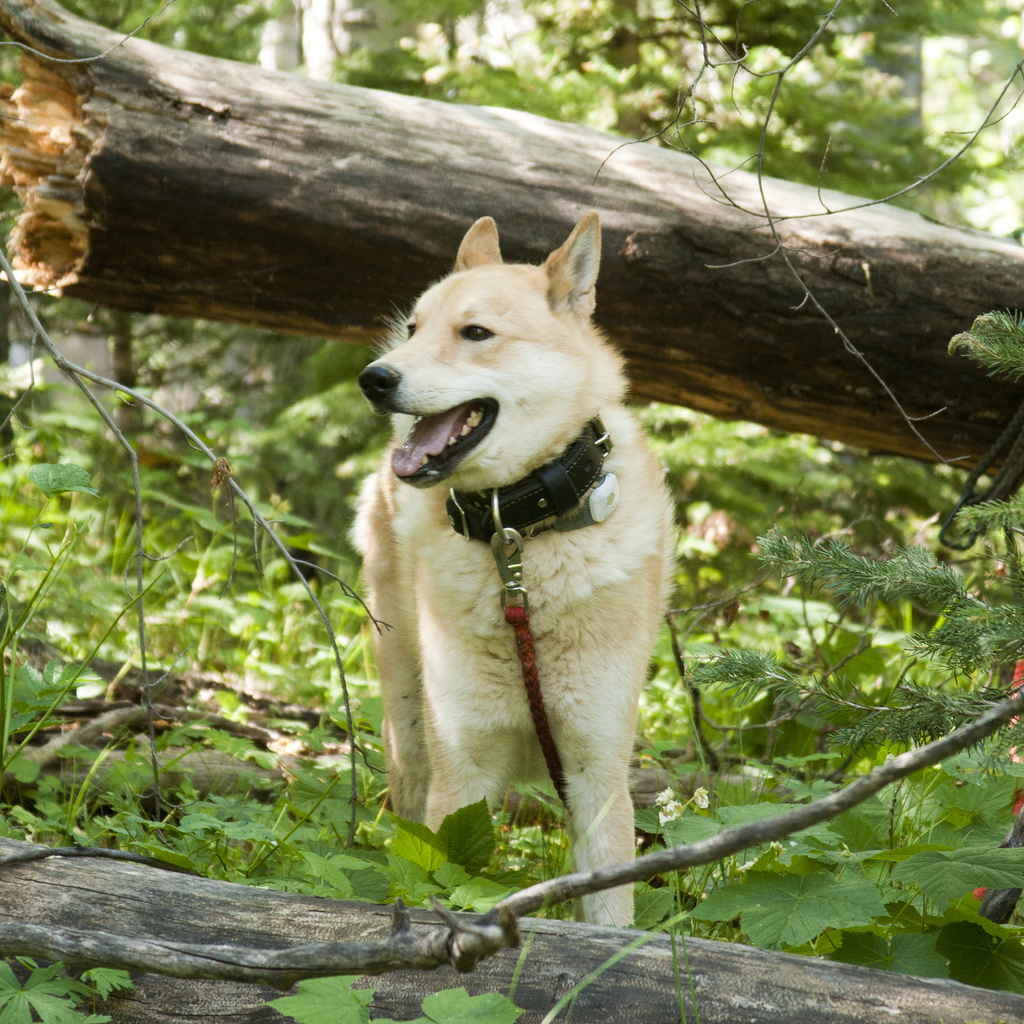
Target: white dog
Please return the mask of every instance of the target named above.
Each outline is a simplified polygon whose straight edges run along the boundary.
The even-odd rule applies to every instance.
[[[482,797],[499,806],[509,784],[548,776],[514,635],[502,607],[522,605],[525,591],[547,721],[564,773],[568,828],[579,870],[631,860],[635,852],[633,810],[627,783],[639,698],[673,570],[673,514],[660,469],[636,421],[622,405],[625,385],[621,359],[590,322],[600,255],[599,216],[591,211],[581,219],[566,242],[540,266],[502,264],[495,221],[483,217],[464,236],[453,273],[423,293],[386,354],[363,370],[359,383],[376,411],[394,414],[396,444],[363,491],[355,530],[373,613],[393,627],[375,639],[385,709],[384,736],[392,806],[398,814],[436,828],[447,814]],[[632,922],[632,892],[625,887],[583,898],[584,919],[623,926]]]

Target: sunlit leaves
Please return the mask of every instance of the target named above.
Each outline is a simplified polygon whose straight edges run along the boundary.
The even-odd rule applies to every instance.
[[[48,498],[61,493],[78,492],[99,496],[99,491],[92,487],[89,473],[79,466],[72,464],[35,464],[28,468],[28,477]]]

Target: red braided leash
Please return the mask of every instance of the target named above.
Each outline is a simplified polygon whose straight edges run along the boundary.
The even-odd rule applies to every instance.
[[[558,795],[567,810],[569,806],[564,773],[559,754],[552,736],[541,690],[535,655],[534,641],[530,628],[528,612],[524,606],[506,605],[504,612],[506,621],[513,627],[518,656],[521,664],[524,683],[536,732],[548,770]]]

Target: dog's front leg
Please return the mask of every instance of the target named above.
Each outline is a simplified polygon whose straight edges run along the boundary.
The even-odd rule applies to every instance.
[[[384,623],[374,631],[374,649],[381,685],[384,713],[382,730],[391,809],[402,818],[423,822],[430,774],[425,737],[422,676],[411,590],[412,574],[395,532],[391,490],[394,485],[388,472],[382,471],[368,478],[361,494],[354,539],[363,557],[363,571],[371,613]]]
[[[461,729],[452,721],[453,715],[446,721],[436,723],[428,721],[428,743],[432,771],[426,809],[426,824],[435,832],[447,814],[485,798],[492,807],[500,803],[509,784],[510,762],[508,744],[500,737],[476,732],[468,722]]]
[[[575,772],[566,767],[566,781],[570,807],[567,823],[577,871],[584,871],[631,861],[635,854],[634,812],[627,780],[629,755],[609,757],[607,753],[595,752],[595,757]],[[592,923],[627,927],[633,923],[633,891],[631,884],[581,897],[582,920]]]

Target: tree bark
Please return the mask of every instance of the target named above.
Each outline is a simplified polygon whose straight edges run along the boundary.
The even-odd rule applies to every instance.
[[[393,908],[293,895],[176,874],[135,864],[56,858],[0,869],[0,934],[9,934],[8,922],[117,935],[158,944],[205,943],[262,951],[317,942],[365,941],[387,935]],[[866,1024],[893,1017],[905,1024],[935,1024],[958,1019],[989,1024],[1024,1021],[1024,996],[973,988],[952,981],[923,979],[725,943],[691,939],[678,952],[688,1019],[692,1019],[691,978],[700,1020],[708,1024]],[[519,1024],[536,1024],[563,994],[638,936],[638,932],[564,922],[522,919],[521,930],[533,934],[514,999],[525,1011]],[[136,993],[101,1007],[118,1024],[166,1024],[192,1021],[268,1022],[281,1019],[264,1004],[282,993],[268,985],[186,979],[136,974]],[[672,945],[660,935],[615,963],[580,993],[571,1017],[606,1024],[677,1024],[680,1019]],[[445,967],[432,972],[402,971],[362,979],[356,986],[376,988],[371,1015],[417,1018],[423,996],[443,988],[464,985],[470,993],[507,992],[521,951],[505,948],[481,963],[468,975]],[[34,849],[30,844],[0,839],[0,855]],[[412,912],[416,930],[438,918],[425,912]]]
[[[13,236],[21,275],[34,286],[125,309],[218,319],[365,342],[375,339],[385,318],[450,269],[460,237],[476,216],[495,216],[508,260],[537,261],[564,239],[576,218],[589,207],[602,213],[604,250],[596,319],[626,354],[635,395],[921,458],[934,458],[904,422],[889,395],[813,308],[777,254],[763,219],[724,203],[704,167],[684,154],[648,143],[616,150],[622,139],[510,110],[468,107],[326,83],[169,49],[132,38],[100,61],[63,65],[26,55],[23,82],[5,106],[0,131],[0,172],[26,202]],[[915,418],[943,411],[918,425],[940,456],[968,465],[988,447],[1021,398],[1021,388],[992,381],[966,360],[946,354],[947,342],[983,311],[1024,305],[1024,249],[1008,240],[942,226],[886,205],[823,217],[809,215],[849,205],[851,198],[768,179],[766,192],[774,213],[794,216],[779,229],[808,285]],[[0,24],[15,38],[64,58],[97,55],[121,38],[64,12],[51,0],[2,0]],[[721,184],[747,211],[759,209],[756,178],[737,170]]]

